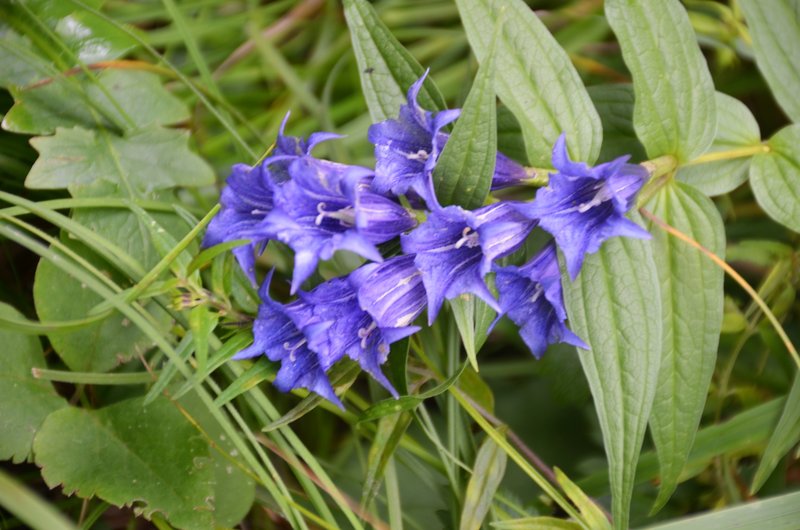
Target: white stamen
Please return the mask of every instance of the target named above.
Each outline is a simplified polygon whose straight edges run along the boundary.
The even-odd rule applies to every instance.
[[[361,340],[360,345],[362,349],[367,349],[367,340],[372,332],[376,329],[377,325],[373,320],[367,328],[360,328],[358,331],[358,336]]]
[[[462,237],[455,244],[455,248],[458,249],[465,245],[469,248],[473,248],[479,245],[478,236],[478,232],[472,232],[472,228],[466,226],[462,232]]]
[[[529,301],[530,301],[531,304],[534,303],[540,298],[543,293],[543,288],[541,284],[540,283],[535,286],[534,292]]]
[[[290,352],[289,358],[291,362],[295,362],[295,356],[296,350],[302,346],[307,342],[306,338],[303,338],[294,345],[293,345],[287,341],[283,343],[283,348]]]
[[[317,205],[318,216],[315,219],[315,224],[319,226],[326,217],[339,220],[340,225],[348,228],[354,226],[355,226],[355,209],[351,206],[347,206],[339,210],[331,211],[325,211],[326,204],[320,201]]]
[[[430,155],[427,151],[421,149],[414,153],[410,153],[406,154],[407,159],[412,160],[427,161]]]

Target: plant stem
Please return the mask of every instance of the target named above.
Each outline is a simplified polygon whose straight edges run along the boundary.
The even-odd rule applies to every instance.
[[[750,157],[759,154],[769,153],[771,149],[767,144],[757,144],[724,151],[710,152],[700,156],[682,165],[684,167],[719,161],[739,158]]]

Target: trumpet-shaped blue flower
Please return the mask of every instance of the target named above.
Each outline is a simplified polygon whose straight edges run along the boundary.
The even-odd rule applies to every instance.
[[[235,164],[221,194],[220,202],[222,207],[220,213],[210,222],[202,245],[206,247],[239,239],[248,239],[248,243],[234,249],[233,253],[244,272],[255,286],[255,256],[263,251],[272,235],[268,231],[258,230],[268,214],[273,210],[275,189],[282,183],[289,179],[288,168],[293,160],[308,155],[313,147],[319,143],[340,136],[332,133],[314,133],[307,139],[283,135],[289,115],[288,112],[281,125],[275,146],[270,157],[257,166],[251,167],[244,164]]]
[[[392,257],[380,264],[367,264],[350,274],[351,282],[358,285],[358,299],[360,307],[370,314],[380,328],[399,328],[408,326],[423,312],[427,301],[421,273],[415,265],[415,254]]]
[[[252,345],[236,354],[232,359],[244,359],[256,357],[263,354],[272,361],[281,363],[274,384],[280,391],[287,392],[296,388],[305,388],[327,399],[343,409],[342,404],[336,396],[317,353],[310,348],[311,344],[319,341],[321,336],[325,335],[332,322],[322,320],[315,314],[310,305],[300,300],[285,305],[272,300],[269,295],[270,274],[264,282],[259,291],[262,301],[253,327],[254,341]]]
[[[428,201],[428,191],[427,182],[448,136],[439,130],[456,119],[461,111],[451,110],[435,113],[422,109],[417,102],[417,97],[427,73],[411,86],[407,94],[407,104],[401,107],[398,119],[390,119],[370,126],[367,137],[375,146],[376,167],[373,188],[379,193],[405,194],[411,189]]]
[[[412,232],[401,237],[402,250],[408,254],[415,254],[415,264],[422,273],[423,282],[428,298],[428,322],[432,325],[445,298],[450,299],[464,293],[474,293],[498,312],[500,308],[482,278],[490,271],[493,261],[509,254],[519,248],[536,223],[519,214],[510,202],[501,202],[470,211],[454,206],[434,208],[427,220]]]
[[[305,156],[294,160],[289,167],[290,180],[275,189],[275,208],[265,220],[253,233],[262,233],[285,243],[295,251],[295,265],[292,283],[292,294],[313,273],[319,260],[329,260],[337,250],[348,250],[374,261],[382,261],[382,257],[375,246],[395,237],[416,225],[415,218],[393,200],[369,191],[370,170],[334,163]]]
[[[391,344],[414,333],[420,329],[416,326],[401,326],[381,327],[370,314],[360,307],[358,297],[358,289],[362,286],[355,277],[333,279],[323,283],[308,293],[300,292],[301,299],[312,308],[312,313],[321,320],[332,323],[323,333],[315,335],[310,341],[311,346],[318,354],[324,370],[345,355],[358,362],[362,369],[368,373],[397,398],[397,393],[380,368],[387,360]]]
[[[597,252],[604,241],[615,236],[649,238],[651,234],[624,216],[633,205],[635,196],[648,177],[648,172],[639,165],[627,164],[628,155],[594,167],[570,161],[563,133],[554,146],[552,164],[559,172],[551,174],[549,186],[539,190],[534,201],[530,203],[518,205],[517,209],[528,218],[538,219],[541,227],[552,234],[565,257],[568,271],[572,279],[576,278],[582,265],[585,254]]]
[[[495,284],[498,291],[501,310],[498,319],[504,314],[520,327],[520,335],[535,357],[540,358],[550,344],[561,342],[588,349],[587,345],[565,325],[565,321],[567,317],[564,305],[560,273],[555,246],[550,243],[529,262],[521,267],[511,266],[496,268]]]
[[[242,164],[236,164],[226,181],[227,185],[222,192],[220,200],[222,207],[220,211],[209,224],[203,242],[204,247],[239,239],[250,239],[248,233],[261,223],[273,208],[274,186],[269,170],[263,165],[252,167]],[[233,253],[241,267],[255,285],[255,253],[262,253],[269,239],[264,237],[233,249]]]

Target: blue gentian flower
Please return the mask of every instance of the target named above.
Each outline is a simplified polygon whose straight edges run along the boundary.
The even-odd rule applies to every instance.
[[[318,352],[324,370],[345,355],[358,362],[362,369],[368,373],[394,396],[399,396],[380,368],[387,360],[391,344],[414,333],[421,328],[414,326],[401,326],[381,327],[371,315],[360,307],[358,297],[358,289],[362,286],[355,277],[333,279],[321,284],[310,292],[298,294],[301,299],[312,308],[312,313],[322,321],[331,322],[330,327],[310,340],[311,347]]]
[[[427,303],[426,293],[422,279],[422,274],[415,264],[415,254],[395,256],[379,264],[366,264],[350,274],[351,282],[358,285],[358,298],[360,307],[370,314],[380,328],[396,328],[408,326],[421,314]]]
[[[309,305],[301,300],[282,305],[269,297],[269,287],[272,274],[270,273],[260,288],[259,293],[262,301],[253,327],[254,341],[252,345],[237,353],[232,359],[245,359],[265,355],[271,360],[281,364],[274,383],[279,390],[286,392],[296,388],[304,388],[316,393],[340,407],[344,408],[334,391],[317,353],[310,348],[310,344],[318,342],[320,336],[325,335],[332,322],[323,320],[317,316]]]
[[[495,268],[495,284],[498,291],[501,310],[498,319],[504,314],[520,327],[520,335],[535,357],[541,358],[549,344],[561,342],[588,349],[587,345],[565,325],[567,315],[564,305],[559,266],[555,246],[551,242],[531,260],[521,267],[511,266]]]
[[[370,170],[317,159],[306,156],[293,160],[289,166],[290,180],[275,189],[275,207],[263,223],[253,230],[253,234],[264,233],[288,245],[295,251],[295,265],[292,283],[292,293],[296,293],[300,286],[315,270],[319,260],[329,260],[337,250],[349,250],[370,260],[380,262],[382,258],[375,245],[385,242],[412,228],[416,223],[415,218],[399,204],[388,198],[369,191]]]
[[[408,254],[415,254],[415,264],[422,273],[423,282],[428,298],[428,321],[431,325],[438,314],[444,299],[451,299],[463,293],[474,293],[499,313],[500,308],[482,278],[490,271],[493,261],[509,254],[519,248],[536,223],[519,214],[510,202],[499,202],[470,212],[457,206],[435,207],[424,223],[410,233],[401,237],[402,250]]]
[[[401,107],[398,119],[391,119],[372,125],[368,131],[368,138],[375,146],[375,156],[376,160],[375,177],[372,185],[377,193],[400,195],[412,190],[427,200],[428,187],[427,182],[447,138],[440,130],[458,117],[460,110],[450,110],[434,113],[422,109],[417,102],[417,97],[428,71],[411,86],[407,94],[407,104]]]
[[[551,174],[549,185],[539,190],[533,202],[518,205],[517,209],[529,219],[538,219],[541,227],[552,234],[564,255],[570,277],[574,280],[579,273],[585,254],[597,252],[605,240],[615,236],[650,238],[650,233],[624,216],[633,206],[635,196],[648,177],[648,172],[639,165],[627,164],[628,156],[624,156],[592,168],[583,163],[572,162],[567,153],[565,135],[561,134],[554,147],[552,162],[558,173]]]
[[[263,221],[268,213],[273,209],[274,185],[270,172],[264,165],[253,167],[242,164],[236,164],[226,181],[227,185],[222,192],[220,200],[222,207],[220,211],[209,224],[202,245],[206,247],[239,239],[250,239],[248,243],[233,249],[233,253],[244,272],[255,285],[255,253],[262,253],[268,241],[268,236],[252,240],[248,234]]]
[[[300,157],[307,156],[315,145],[325,140],[340,137],[336,134],[322,132],[313,134],[307,139],[283,135],[289,115],[288,112],[281,125],[275,146],[269,157],[254,168],[241,163],[233,166],[220,197],[221,210],[209,224],[202,245],[206,247],[240,239],[248,239],[248,243],[234,249],[233,253],[242,269],[255,286],[255,256],[262,253],[272,235],[267,231],[257,229],[274,207],[274,193],[277,186],[289,179],[288,168],[291,162]]]
[[[498,152],[496,156],[496,160],[494,174],[491,183],[491,190],[496,190],[519,185],[526,180],[530,180],[531,176],[524,167],[502,153]]]

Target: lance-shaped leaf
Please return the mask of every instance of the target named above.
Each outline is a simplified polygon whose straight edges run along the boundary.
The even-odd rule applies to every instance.
[[[757,122],[748,108],[741,101],[717,91],[716,95],[717,107],[717,131],[709,153],[733,150],[757,145],[761,143],[761,133]],[[746,181],[751,161],[751,156],[736,158],[683,167],[676,174],[677,179],[693,186],[709,196],[715,196],[730,192]]]
[[[774,429],[762,456],[761,461],[752,482],[751,490],[754,494],[762,487],[780,461],[800,440],[800,376],[796,376],[777,424]]]
[[[467,486],[459,527],[460,530],[478,530],[483,527],[483,522],[492,505],[493,498],[504,476],[507,460],[507,454],[491,437],[487,437],[481,446],[476,457],[472,475]]]
[[[716,110],[714,86],[705,60],[700,50],[686,12],[678,0],[663,0],[656,2],[645,0],[606,0],[605,5],[606,16],[619,41],[625,61],[633,77],[635,94],[634,124],[639,138],[651,158],[663,155],[674,155],[681,161],[689,160],[705,152],[712,142],[716,128]]]
[[[422,76],[425,70],[411,54],[402,45],[380,19],[371,4],[365,0],[344,0],[344,12],[350,32],[354,51],[359,68],[363,92],[373,121],[377,122],[392,118],[396,118],[400,108],[406,101],[406,93],[409,87]],[[446,109],[445,100],[429,76],[423,84],[418,97],[419,104],[427,110],[438,111]]]
[[[65,494],[75,493],[84,498],[95,496],[117,506],[136,504],[145,517],[160,511],[175,527],[193,529],[213,528],[213,520],[210,502],[213,498],[213,470],[208,445],[174,404],[162,397],[145,407],[140,397],[123,401],[98,410],[87,410],[70,407],[50,414],[34,440],[34,450],[37,465],[41,466],[45,482],[51,487],[62,484]]]
[[[797,96],[797,88],[800,84],[800,3],[796,0],[740,0],[740,5],[750,30],[757,64],[779,104],[790,118],[795,122],[800,122],[800,100]]]
[[[601,120],[603,128],[603,141],[599,161],[606,162],[624,155],[631,155],[631,160],[635,162],[642,161],[647,158],[643,147],[638,139],[633,125],[634,93],[632,84],[615,84],[613,85],[597,85],[588,88],[589,94],[596,108]]]
[[[614,528],[627,528],[636,467],[650,414],[657,381],[662,345],[662,314],[658,279],[651,242],[647,240],[616,237],[606,241],[598,253],[587,256],[580,274],[574,282],[570,282],[568,275],[563,275],[565,302],[573,331],[591,346],[590,350],[577,350],[592,392],[601,428],[610,471]]]
[[[434,169],[433,178],[436,195],[442,206],[457,204],[467,209],[473,209],[482,205],[489,191],[494,173],[497,149],[497,131],[496,98],[493,85],[494,73],[493,53],[490,54],[480,67],[455,127],[442,152]]]
[[[0,356],[0,460],[10,459],[16,462],[24,461],[29,457],[34,436],[41,424],[50,413],[67,405],[66,401],[58,395],[50,382],[34,379],[32,369],[46,367],[44,357],[39,339],[33,336],[0,329],[0,342],[3,346],[3,352]],[[0,303],[0,315],[19,319],[22,315],[11,306]]]
[[[651,224],[649,228],[653,235],[653,251],[661,286],[661,298],[664,322],[662,359],[650,425],[661,467],[660,490],[654,508],[662,507],[675,489],[693,443],[705,404],[709,384],[714,370],[723,313],[723,270],[695,248]],[[725,234],[722,220],[712,201],[691,187],[673,182],[662,189],[648,206],[654,215],[689,236],[720,257],[724,256]]]
[[[549,166],[552,147],[561,133],[566,133],[572,159],[593,163],[599,154],[602,138],[602,129],[599,117],[578,74],[565,52],[530,8],[521,0],[457,0],[458,9],[470,44],[479,61],[484,62],[489,55],[494,32],[490,29],[493,22],[502,26],[497,32],[495,71],[495,84],[498,95],[518,119],[523,133],[529,162],[536,166]]]
[[[752,161],[750,171],[751,186],[758,202],[767,214],[775,220],[795,231],[800,233],[800,123],[783,128],[767,142],[770,152],[756,155]]]

